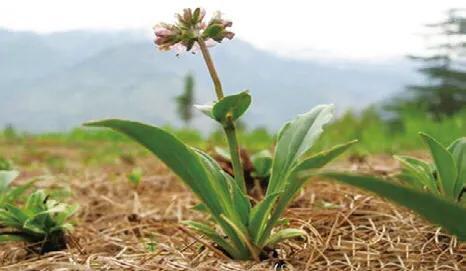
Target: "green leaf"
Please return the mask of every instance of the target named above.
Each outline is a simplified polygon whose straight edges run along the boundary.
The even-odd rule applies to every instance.
[[[11,182],[19,176],[19,172],[14,170],[0,170],[0,192],[1,194],[3,190],[4,192],[7,188],[11,183]]]
[[[26,237],[19,234],[5,233],[0,233],[0,243],[5,242],[22,241],[28,241],[30,240]]]
[[[254,171],[252,175],[255,177],[264,178],[269,176],[271,171],[272,163],[273,162],[272,155],[268,150],[264,150],[255,154],[251,157],[251,161],[254,167]]]
[[[213,107],[213,105],[211,104],[207,105],[195,105],[193,106],[205,115],[215,120],[215,119],[212,113]]]
[[[354,144],[358,142],[358,140],[354,140],[341,144],[337,145],[328,150],[323,151],[316,154],[308,158],[303,159],[293,170],[293,172],[300,172],[312,170],[320,168],[324,166],[339,156],[343,153]]]
[[[246,112],[251,103],[251,97],[248,91],[244,91],[234,95],[226,96],[214,104],[212,111],[214,118],[221,123],[225,122],[228,116],[231,116],[232,120],[236,120],[237,119]]]
[[[457,236],[459,240],[466,241],[466,209],[453,202],[447,200],[433,195],[429,193],[416,190],[399,185],[376,177],[368,176],[362,176],[339,173],[324,173],[322,176],[334,179],[340,182],[364,189],[386,198],[390,200],[414,211],[432,223],[442,226],[448,232]]]
[[[23,217],[19,217],[14,213],[16,212],[11,212],[7,209],[0,209],[0,222],[2,226],[6,227],[17,228],[21,228],[25,220],[26,219],[20,219]],[[27,220],[27,215],[26,218]]]
[[[210,214],[210,211],[205,204],[201,203],[199,203],[197,204],[190,209],[192,209],[199,212],[203,213]]]
[[[236,224],[224,215],[221,215],[221,219],[222,217],[226,223],[232,227],[236,234],[243,242],[246,246],[246,247],[249,251],[250,254],[254,260],[259,261],[258,252],[259,252],[257,247],[253,244],[251,239],[249,237],[249,233],[245,231],[239,227],[241,225]]]
[[[402,175],[399,177],[403,181],[408,182],[409,185],[420,190],[426,190],[431,192],[435,194],[439,194],[439,192],[435,178],[432,174],[433,168],[427,163],[421,160],[412,157],[406,156],[396,156],[395,154],[394,158],[396,159],[404,166]]]
[[[329,150],[323,151],[311,157],[307,158],[302,161],[291,170],[291,174],[289,174],[284,190],[277,203],[270,218],[267,223],[266,229],[262,232],[258,240],[258,244],[263,244],[266,242],[267,238],[274,226],[280,218],[288,205],[292,201],[296,194],[303,186],[309,178],[311,176],[316,174],[315,170],[327,164],[345,151],[351,146],[357,142],[357,139],[334,147]]]
[[[277,145],[275,151],[270,182],[267,190],[267,194],[274,193],[282,189],[286,184],[286,180],[291,168],[293,167],[302,154],[308,151],[323,131],[323,126],[329,122],[333,116],[333,105],[321,105],[314,108],[310,111],[304,114],[300,115],[295,119],[284,126],[279,133]]]
[[[205,166],[208,170],[208,175],[210,176],[212,185],[217,194],[215,196],[219,201],[223,208],[225,215],[238,225],[246,225],[249,213],[250,205],[246,195],[244,195],[236,182],[226,173],[222,170],[215,160],[206,153],[200,150],[194,149],[201,159],[205,162]]]
[[[322,167],[340,155],[358,141],[354,140],[349,142],[335,146],[329,150],[323,151],[311,157],[307,158],[302,161],[292,169],[292,173],[289,175],[287,184],[274,210],[271,218],[268,223],[270,224],[265,232],[266,236],[271,230],[276,221],[280,218],[282,214],[288,205],[293,199],[298,191],[304,186],[309,177],[316,174],[316,170]],[[261,241],[265,241],[265,236],[262,236]]]
[[[312,176],[316,174],[316,170],[322,167],[340,155],[358,141],[354,140],[346,143],[335,146],[329,150],[323,151],[311,157],[307,158],[302,161],[291,170],[293,172],[288,176],[288,181],[281,196],[280,197],[271,217],[268,222],[269,224],[263,236],[261,236],[260,241],[264,242],[267,234],[271,231],[273,226],[285,210],[288,205],[293,199],[297,193],[304,185],[311,175]]]
[[[231,176],[226,173],[222,172],[225,176],[225,178],[229,180],[232,200],[232,204],[239,214],[241,219],[241,223],[244,225],[247,225],[251,208],[251,204],[248,197],[242,190],[239,185]]]
[[[284,229],[279,231],[275,233],[270,236],[266,243],[267,246],[271,246],[276,244],[284,240],[298,237],[302,237],[307,235],[305,231],[298,229],[294,229],[290,228],[288,229]]]
[[[448,150],[452,155],[458,170],[458,176],[455,188],[455,195],[460,196],[464,187],[466,186],[466,138],[464,137],[458,139],[451,144],[448,148]]]
[[[269,218],[270,211],[272,210],[278,197],[282,193],[279,192],[268,195],[261,201],[251,210],[249,218],[248,229],[254,241],[254,243],[258,244],[259,240],[263,233],[266,227],[266,223]]]
[[[66,205],[64,211],[56,214],[54,219],[56,224],[59,226],[63,227],[66,225],[65,221],[75,214],[79,208],[79,204],[73,204],[71,205]]]
[[[125,134],[147,148],[170,168],[201,200],[209,210],[214,220],[219,224],[235,245],[240,251],[245,250],[245,245],[242,240],[236,233],[236,229],[246,228],[240,223],[241,219],[234,207],[228,194],[227,184],[224,179],[221,179],[221,171],[217,170],[218,166],[209,156],[202,152],[191,149],[171,134],[159,128],[136,122],[113,119],[84,124],[87,126],[111,128]],[[235,228],[226,222],[223,216],[227,217],[228,221],[234,224]]]
[[[9,217],[16,222],[20,224],[26,223],[25,222],[28,218],[29,220],[29,216],[19,208],[11,204],[6,204],[4,208],[6,211],[5,215]]]
[[[216,196],[217,192],[212,185],[203,163],[200,160],[195,152],[171,134],[159,128],[136,122],[114,119],[85,123],[86,126],[111,128],[125,134],[147,148],[168,166],[206,205],[217,216],[224,211]]]
[[[208,225],[203,223],[192,221],[183,221],[183,224],[185,224],[190,228],[206,236],[228,252],[231,255],[235,257],[239,257],[238,252],[234,245],[229,243],[227,239],[224,238]]]
[[[428,135],[421,132],[420,134],[427,145],[428,145],[438,173],[438,178],[441,189],[445,196],[452,198],[456,198],[455,192],[455,188],[458,174],[456,166],[452,156],[440,143]]]

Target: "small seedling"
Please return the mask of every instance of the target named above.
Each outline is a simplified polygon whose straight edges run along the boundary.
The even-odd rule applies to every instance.
[[[433,163],[426,162],[409,156],[394,156],[403,165],[403,170],[399,177],[399,179],[415,189],[423,190],[456,202],[460,202],[463,198],[463,191],[466,184],[466,138],[460,138],[456,140],[448,147],[444,147],[436,140],[427,134],[421,133],[423,139],[429,148],[432,157]]]
[[[251,103],[251,96],[248,90],[225,97],[224,92],[207,45],[221,42],[225,39],[232,39],[234,35],[228,28],[233,24],[217,14],[208,22],[204,22],[205,12],[199,8],[194,10],[185,9],[175,24],[160,24],[155,27],[156,45],[162,50],[192,51],[198,48],[203,57],[213,82],[217,100],[210,104],[196,107],[205,114],[220,124],[227,140],[233,169],[233,177],[223,171],[214,159],[204,152],[186,145],[173,135],[160,128],[136,122],[114,119],[86,123],[87,126],[111,128],[127,135],[147,148],[169,167],[196,195],[202,203],[195,208],[209,214],[213,223],[208,223],[189,221],[185,222],[188,226],[209,238],[229,256],[234,259],[243,260],[253,259],[259,261],[273,246],[284,240],[307,235],[303,230],[288,228],[276,230],[276,226],[281,224],[281,218],[287,207],[309,178],[300,178],[301,173],[311,174],[344,152],[354,141],[336,146],[330,150],[316,154],[308,152],[323,131],[323,127],[333,118],[333,105],[320,105],[286,123],[278,134],[275,151],[271,162],[270,176],[265,197],[253,205],[248,197],[240,153],[240,148],[236,131],[236,122],[247,110]],[[256,163],[261,163],[261,174],[267,174],[269,161],[260,161]]]
[[[433,164],[407,156],[396,156],[404,167],[400,177],[406,185],[400,185],[394,180],[387,180],[375,177],[337,173],[326,173],[322,175],[344,183],[364,189],[395,202],[416,212],[432,223],[439,225],[452,234],[456,235],[460,241],[466,241],[466,209],[462,200],[463,192],[466,180],[466,138],[460,138],[446,148],[430,136],[420,133],[429,148],[433,159]]]
[[[133,186],[138,187],[141,181],[143,173],[141,168],[135,168],[131,170],[131,171],[127,176],[128,180]]]
[[[77,205],[69,205],[50,199],[43,191],[39,190],[29,195],[25,203],[20,207],[11,203],[7,203],[0,207],[0,225],[2,229],[0,232],[0,242],[24,241],[30,244],[29,248],[34,251],[40,253],[45,253],[51,251],[60,250],[66,248],[66,233],[72,229],[72,225],[66,221],[70,216],[75,213],[77,209]]]

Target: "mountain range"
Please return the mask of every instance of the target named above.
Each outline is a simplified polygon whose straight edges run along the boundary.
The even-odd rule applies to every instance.
[[[183,88],[183,78],[191,72],[195,79],[196,102],[200,104],[207,103],[213,99],[213,87],[200,55],[188,53],[177,56],[171,52],[160,52],[154,47],[151,37],[142,31],[75,31],[45,34],[0,29],[0,127],[11,124],[20,129],[32,132],[61,131],[77,127],[84,121],[109,117],[119,117],[149,122],[160,125],[171,123],[177,127],[181,124],[177,117],[174,97],[180,94]],[[352,108],[359,109],[373,103],[382,101],[403,90],[404,86],[420,80],[413,65],[404,59],[381,61],[318,60],[310,59],[285,58],[271,52],[259,49],[244,41],[232,40],[212,48],[212,53],[227,94],[249,89],[253,96],[253,105],[245,116],[248,126],[262,126],[275,129],[296,114],[301,113],[320,103],[334,103],[340,112]],[[197,114],[192,127],[206,129],[212,127],[206,117]]]

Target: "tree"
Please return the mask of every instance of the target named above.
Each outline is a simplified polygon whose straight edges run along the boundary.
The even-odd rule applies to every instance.
[[[184,125],[189,125],[189,124],[193,117],[194,94],[194,78],[191,74],[187,74],[185,78],[184,87],[184,92],[180,95],[176,97],[177,107],[178,105],[177,109],[180,119],[186,124]]]
[[[441,22],[427,25],[428,28],[435,31],[428,36],[435,44],[427,47],[429,54],[424,56],[409,56],[415,61],[422,62],[422,67],[417,70],[428,78],[427,83],[423,85],[414,85],[408,86],[409,94],[409,98],[404,98],[397,101],[398,107],[413,106],[424,109],[437,119],[446,116],[452,115],[466,107],[466,9],[452,9],[448,11],[447,18]]]

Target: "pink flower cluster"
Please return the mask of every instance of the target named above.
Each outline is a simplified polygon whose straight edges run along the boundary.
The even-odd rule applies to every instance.
[[[159,23],[154,27],[155,39],[155,43],[160,50],[165,51],[173,50],[179,53],[185,51],[189,51],[198,47],[198,40],[201,39],[206,42],[207,46],[212,46],[216,43],[222,42],[225,38],[230,40],[234,37],[234,33],[226,29],[232,26],[232,22],[222,18],[219,12],[215,13],[211,20],[207,23],[204,22],[205,14],[205,10],[197,8],[193,11],[190,9],[184,9],[182,14],[176,14],[177,22],[174,24]]]

